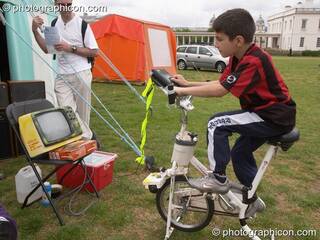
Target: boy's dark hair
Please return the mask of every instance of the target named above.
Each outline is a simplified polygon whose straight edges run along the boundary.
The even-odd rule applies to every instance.
[[[225,12],[217,17],[218,18],[214,20],[212,27],[215,32],[221,32],[225,33],[232,41],[237,35],[239,35],[243,36],[246,42],[249,43],[253,41],[253,37],[256,29],[254,20],[253,19],[249,12],[244,9],[236,8],[237,9],[232,9]]]

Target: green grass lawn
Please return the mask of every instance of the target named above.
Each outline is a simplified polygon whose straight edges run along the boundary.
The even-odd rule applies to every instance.
[[[21,210],[16,198],[14,176],[20,168],[26,165],[24,157],[0,161],[0,171],[5,173],[7,178],[0,182],[0,201],[18,222],[20,239],[61,239],[65,240],[78,239],[106,239],[111,240],[134,239],[163,239],[165,232],[165,223],[157,212],[155,204],[155,196],[144,189],[141,182],[149,174],[141,167],[136,172],[135,153],[113,133],[96,115],[92,113],[92,126],[102,141],[104,150],[119,154],[115,166],[113,183],[101,192],[102,198],[91,207],[84,216],[73,217],[63,214],[66,225],[61,228],[51,208],[45,208],[37,203],[27,209]],[[258,192],[267,205],[267,210],[253,221],[249,221],[254,229],[300,230],[307,229],[314,229],[318,231],[316,237],[293,237],[289,239],[320,239],[320,142],[319,137],[320,129],[319,125],[320,109],[320,58],[275,57],[275,63],[285,80],[298,107],[297,126],[300,130],[301,138],[287,153],[279,152],[276,159],[272,161]],[[179,128],[179,110],[167,107],[167,99],[161,91],[157,88],[153,102],[153,111],[148,128],[148,137],[145,151],[147,155],[153,155],[156,159],[158,165],[169,167],[174,137]],[[125,85],[95,83],[93,89],[114,116],[135,140],[138,145],[140,136],[140,125],[145,113],[143,105]],[[199,141],[195,154],[207,165],[206,152],[206,124],[209,117],[216,112],[238,109],[239,105],[238,101],[230,95],[223,98],[194,99],[195,109],[189,115],[189,130],[199,133]],[[223,239],[213,237],[211,233],[213,228],[228,229],[239,229],[239,224],[237,218],[214,216],[209,226],[200,232],[192,233],[174,232],[171,239]],[[188,79],[202,81],[209,79],[217,79],[220,75],[213,72],[188,70],[180,72]],[[78,203],[83,206],[91,200],[91,196],[83,193],[78,196]],[[258,160],[264,153],[266,147],[262,147],[256,154]],[[230,178],[235,179],[230,165],[228,172]],[[94,105],[107,117],[97,102],[93,101]],[[144,86],[135,86],[139,93],[143,91]],[[59,206],[61,213],[67,202],[63,202]],[[276,237],[275,239],[288,239],[288,237]],[[232,136],[232,143],[236,136]],[[42,166],[43,172],[47,169]]]

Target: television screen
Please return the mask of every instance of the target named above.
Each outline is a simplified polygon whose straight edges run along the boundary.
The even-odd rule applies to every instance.
[[[65,116],[62,111],[50,111],[52,112],[47,112],[40,114],[36,116],[36,120],[40,129],[39,129],[41,133],[43,136],[42,136],[48,143],[52,143],[66,138],[72,134],[72,132],[69,124]]]
[[[65,145],[72,142],[80,140],[82,132],[79,122],[74,112],[71,107],[67,106],[60,108],[52,108],[30,113],[20,116],[18,120],[19,124],[19,128],[22,139],[30,157],[34,157]]]

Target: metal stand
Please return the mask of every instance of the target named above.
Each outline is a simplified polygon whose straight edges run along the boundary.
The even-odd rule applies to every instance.
[[[175,177],[174,173],[171,177],[170,182],[170,192],[169,197],[168,210],[167,219],[166,230],[166,234],[164,240],[168,240],[173,232],[175,228],[171,227],[172,208],[172,202],[174,190],[175,182]],[[176,164],[177,163],[173,162],[172,167],[172,169],[176,169]]]

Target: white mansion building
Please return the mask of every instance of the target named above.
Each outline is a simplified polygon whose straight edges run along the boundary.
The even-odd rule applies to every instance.
[[[294,51],[313,50],[320,50],[320,7],[316,7],[313,2],[313,0],[305,0],[305,3],[299,2],[293,6],[287,6],[280,12],[269,17],[267,21],[267,27],[261,15],[256,22],[256,32],[254,38],[254,42],[263,48],[277,48],[285,50],[289,50],[290,48]],[[202,43],[213,44],[215,35],[214,32],[208,31],[208,28],[175,28],[176,38],[178,45],[196,43]],[[210,21],[210,27],[215,18],[214,15]]]
[[[288,50],[290,48],[295,51],[310,50],[320,50],[320,8],[314,7],[312,0],[306,0],[305,3],[300,2],[295,6],[286,6],[285,10],[281,12],[271,16],[268,19],[268,33],[279,34],[279,38],[273,38],[268,47],[277,47]]]

